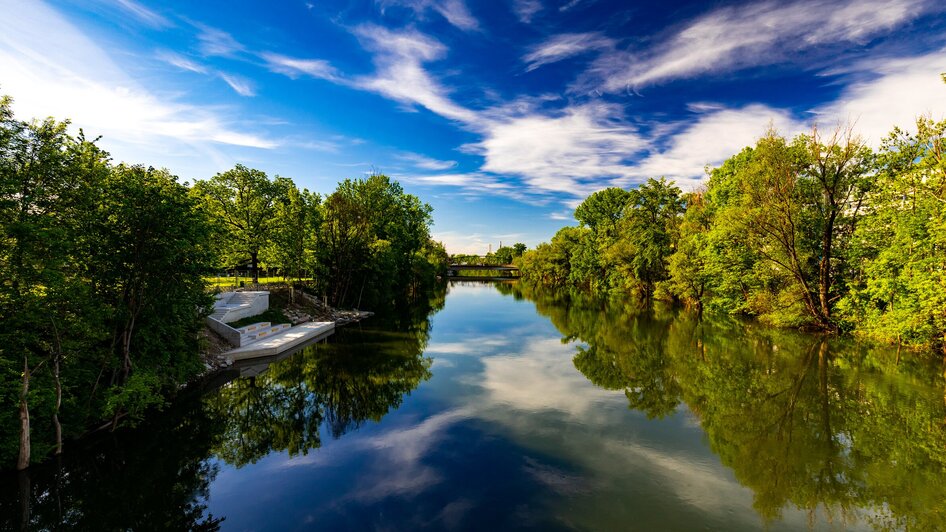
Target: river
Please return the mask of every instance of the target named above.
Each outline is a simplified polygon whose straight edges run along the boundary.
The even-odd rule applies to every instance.
[[[604,302],[558,292],[532,292],[519,284],[454,283],[428,307],[343,328],[327,340],[277,362],[244,366],[201,393],[190,393],[137,427],[77,444],[59,461],[32,468],[28,475],[0,477],[0,528],[271,530],[556,529],[609,530],[937,530],[946,527],[946,413],[942,362],[858,342],[776,329],[731,319],[703,317],[669,308],[642,309],[631,302]]]

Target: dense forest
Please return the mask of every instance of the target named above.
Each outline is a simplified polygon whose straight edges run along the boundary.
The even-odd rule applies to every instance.
[[[137,165],[117,164],[85,134],[70,135],[67,122],[16,120],[8,96],[0,99],[0,316],[0,427],[0,468],[22,467],[62,451],[63,441],[104,424],[113,427],[135,421],[205,369],[199,355],[202,318],[208,314],[213,300],[208,278],[217,272],[246,266],[255,276],[261,263],[295,283],[306,278],[305,288],[337,305],[383,308],[413,297],[423,297],[447,264],[446,250],[430,238],[431,208],[384,175],[344,181],[324,199],[281,177],[269,178],[264,172],[240,166],[191,185],[163,170]]]
[[[754,317],[769,324],[815,330],[851,332],[884,341],[921,348],[946,348],[946,123],[920,117],[913,131],[895,129],[876,151],[869,148],[848,129],[838,129],[827,135],[817,129],[788,140],[773,130],[711,171],[705,187],[686,194],[666,179],[652,179],[632,190],[609,188],[588,196],[575,210],[578,227],[564,227],[550,240],[518,258],[523,279],[539,285],[576,287],[590,292],[635,294],[641,298],[679,301],[693,308]]]

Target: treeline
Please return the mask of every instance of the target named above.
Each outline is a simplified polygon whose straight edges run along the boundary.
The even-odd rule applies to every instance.
[[[448,259],[444,245],[431,240],[432,208],[404,191],[400,184],[381,174],[341,182],[333,193],[325,197],[297,187],[291,179],[277,176],[271,179],[262,171],[239,166],[194,184],[191,193],[208,213],[214,225],[215,241],[221,257],[217,268],[236,268],[245,263],[256,281],[262,263],[270,270],[277,269],[288,281],[296,283],[304,279],[308,288],[338,306],[376,307],[390,304],[396,299],[424,294],[438,276],[444,274]]]
[[[430,240],[431,209],[383,175],[343,182],[324,201],[285,178],[270,179],[262,172],[241,166],[190,186],[163,169],[112,163],[108,154],[81,133],[70,136],[67,121],[24,122],[14,118],[9,97],[0,98],[0,404],[0,468],[20,468],[62,450],[63,442],[107,422],[113,428],[162,403],[184,383],[205,369],[199,355],[201,323],[213,304],[207,276],[248,260],[255,271],[260,259],[282,270],[291,281],[307,272],[309,288],[337,304],[381,305],[419,293],[444,269],[448,258],[442,246]]]
[[[915,131],[894,130],[877,151],[871,150],[848,130],[837,130],[826,136],[817,129],[789,140],[772,131],[710,172],[708,182],[702,190],[686,193],[664,179],[652,179],[633,190],[610,188],[591,195],[574,211],[580,226],[562,228],[552,239],[519,259],[523,278],[531,282],[554,286],[575,286],[592,292],[632,293],[644,298],[675,300],[695,308],[751,316],[770,324],[833,331],[850,331],[882,340],[918,347],[946,347],[946,123],[920,118]]]
[[[517,243],[512,246],[501,246],[494,252],[489,252],[484,256],[465,254],[454,254],[450,255],[450,264],[481,265],[501,265],[512,264],[515,259],[522,256],[527,249],[526,245],[522,243]]]

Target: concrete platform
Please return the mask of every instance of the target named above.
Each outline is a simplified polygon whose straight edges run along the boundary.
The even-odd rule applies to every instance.
[[[235,361],[250,358],[275,356],[305,342],[335,330],[335,322],[308,322],[290,328],[284,331],[227,352],[223,355]]]

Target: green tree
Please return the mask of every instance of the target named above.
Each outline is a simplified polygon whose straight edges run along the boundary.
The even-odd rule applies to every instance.
[[[10,108],[11,100],[4,96],[0,101],[0,275],[4,280],[0,285],[0,316],[4,325],[0,333],[0,372],[5,404],[19,404],[18,422],[4,418],[0,456],[6,464],[11,454],[17,456],[17,468],[26,468],[34,457],[42,457],[50,447],[45,442],[53,440],[56,453],[62,450],[61,408],[63,401],[63,365],[68,354],[74,354],[75,340],[85,339],[90,335],[87,317],[91,306],[76,267],[82,264],[83,221],[95,194],[90,192],[105,173],[107,156],[81,135],[76,139],[67,134],[68,123],[51,119],[29,123],[16,121]],[[48,437],[34,439],[36,432]],[[18,441],[14,451],[8,443]]]
[[[93,244],[90,258],[96,269],[94,292],[108,306],[111,341],[117,360],[107,365],[113,373],[111,381],[120,385],[108,391],[104,411],[115,418],[122,413],[139,414],[150,405],[161,402],[160,390],[184,381],[201,369],[197,354],[196,332],[202,326],[201,312],[208,312],[212,300],[205,290],[204,276],[211,272],[214,262],[211,223],[184,185],[166,171],[138,166],[116,166],[104,184],[101,204],[96,213],[99,223],[93,227]]]
[[[321,286],[335,304],[354,304],[361,307],[362,301],[375,303],[388,302],[399,296],[410,295],[416,285],[415,274],[432,271],[429,264],[415,264],[436,256],[424,252],[437,248],[430,241],[431,208],[413,195],[406,194],[397,182],[381,174],[361,180],[344,180],[323,203],[317,262],[322,273]]]
[[[198,181],[193,188],[194,193],[205,200],[208,209],[214,216],[221,228],[221,247],[231,262],[249,259],[254,283],[258,283],[260,252],[270,244],[275,232],[281,229],[278,224],[281,220],[277,215],[277,205],[285,199],[292,181],[280,177],[270,180],[265,172],[238,164],[233,169],[217,174],[207,181]]]
[[[317,232],[321,224],[320,198],[318,194],[312,193],[305,189],[300,190],[291,182],[287,184],[285,198],[276,203],[274,215],[276,228],[263,255],[266,262],[279,268],[283,276],[291,281],[301,279],[305,271],[311,270],[314,265],[314,258]]]
[[[849,281],[851,290],[839,304],[846,325],[860,333],[882,340],[918,346],[939,344],[946,346],[946,227],[946,121],[934,122],[928,118],[919,118],[914,133],[897,129],[886,139],[879,155],[879,170],[875,184],[868,198],[869,210],[854,232],[851,266],[854,274]]]
[[[667,278],[667,260],[672,253],[680,216],[683,212],[684,205],[680,197],[680,190],[672,183],[662,178],[659,180],[651,179],[631,192],[628,213],[622,221],[621,230],[631,249],[629,265],[636,281],[640,285],[642,296],[651,297],[657,283]]]

